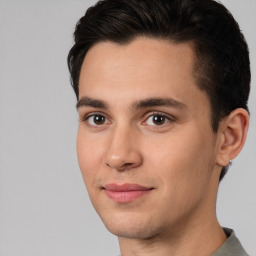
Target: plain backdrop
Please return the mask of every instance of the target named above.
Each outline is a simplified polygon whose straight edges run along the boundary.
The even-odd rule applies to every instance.
[[[67,54],[73,43],[72,35],[76,22],[95,1],[80,0],[0,0],[0,256],[75,256],[114,256],[119,254],[117,238],[108,232],[91,206],[79,169],[76,156],[76,134],[78,123],[77,113],[75,109],[76,99],[69,82],[69,75],[66,63]],[[220,222],[223,226],[232,227],[250,255],[256,255],[256,170],[255,160],[256,156],[256,34],[256,0],[222,0],[237,20],[249,44],[251,58],[252,78],[249,106],[251,111],[251,124],[246,144],[241,154],[235,160],[228,174],[220,186],[217,209]]]

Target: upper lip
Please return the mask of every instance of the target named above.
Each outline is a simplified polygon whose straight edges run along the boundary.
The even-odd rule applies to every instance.
[[[119,184],[112,183],[104,186],[104,189],[112,191],[120,192],[131,191],[141,191],[150,190],[153,188],[143,186],[138,184],[129,184],[131,183]]]

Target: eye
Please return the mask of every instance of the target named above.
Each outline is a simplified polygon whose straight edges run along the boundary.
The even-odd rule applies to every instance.
[[[145,122],[147,125],[156,126],[160,126],[165,124],[169,122],[170,122],[171,119],[165,115],[163,114],[154,114],[150,116],[149,116]]]
[[[93,114],[95,115],[91,115],[85,118],[85,122],[86,120],[90,125],[95,126],[99,126],[103,125],[107,123],[107,119],[104,115],[98,114]]]

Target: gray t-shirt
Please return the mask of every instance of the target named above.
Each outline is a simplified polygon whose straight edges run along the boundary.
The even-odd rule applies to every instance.
[[[240,242],[236,236],[234,231],[230,229],[226,228],[224,228],[224,232],[225,232],[228,238],[225,242],[216,252],[211,255],[214,256],[249,256],[246,252],[242,246]]]

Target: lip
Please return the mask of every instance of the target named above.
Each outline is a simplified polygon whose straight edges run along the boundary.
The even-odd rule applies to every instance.
[[[121,203],[126,203],[131,202],[151,192],[153,188],[147,187],[137,184],[127,184],[129,183],[119,185],[117,184],[111,183],[113,184],[109,184],[105,185],[103,189],[104,189],[106,194],[108,197],[116,202]]]

